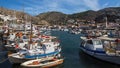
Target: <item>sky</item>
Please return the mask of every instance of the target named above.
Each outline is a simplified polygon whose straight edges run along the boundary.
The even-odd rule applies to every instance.
[[[94,10],[96,11],[104,8],[111,7],[120,7],[120,0],[0,0],[0,6],[6,8],[15,10],[19,11],[23,11],[31,15],[37,15],[41,13],[53,11],[56,11],[61,12],[67,14],[71,14],[85,11],[90,10]]]

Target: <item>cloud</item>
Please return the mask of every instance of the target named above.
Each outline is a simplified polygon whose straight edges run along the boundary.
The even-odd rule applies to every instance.
[[[108,1],[107,4],[106,2],[103,6],[105,7],[109,5]]]
[[[0,0],[2,1],[2,6],[12,9],[19,10],[19,11],[23,11],[23,8],[26,10],[24,11],[32,15],[36,15],[40,13],[51,11],[59,11],[64,13],[69,14],[80,12],[87,10],[98,10],[102,8],[109,7],[114,7],[112,6],[117,7],[119,7],[120,5],[120,0],[113,0],[115,1],[111,0]],[[7,1],[7,3],[5,2]]]
[[[84,5],[93,10],[99,10],[100,8],[98,0],[83,0],[84,4]]]
[[[118,3],[114,6],[119,7],[120,5],[120,3]]]
[[[29,12],[27,13],[34,15],[45,12],[50,11],[58,11],[69,14],[75,13],[87,10],[89,9],[94,10],[98,10],[100,8],[99,5],[98,0],[26,0],[28,1],[23,1],[23,4],[25,4],[25,12]]]
[[[102,8],[108,7],[109,6],[109,2],[104,3],[101,7]]]

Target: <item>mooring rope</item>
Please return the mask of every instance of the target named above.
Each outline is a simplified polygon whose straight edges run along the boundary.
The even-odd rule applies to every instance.
[[[0,59],[0,63],[2,63],[8,60],[8,58],[5,59],[1,61]]]
[[[4,57],[2,58],[0,58],[0,64],[1,63],[2,63],[6,61],[7,59],[8,61],[8,58],[3,58],[5,57],[7,57],[4,55],[7,55],[8,51],[3,51],[5,52],[0,52],[0,56],[1,55],[0,57],[2,57]],[[4,53],[4,54],[3,55],[3,53]]]

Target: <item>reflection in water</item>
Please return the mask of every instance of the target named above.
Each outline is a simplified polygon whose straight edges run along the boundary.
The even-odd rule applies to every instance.
[[[0,52],[0,63],[2,63],[6,61],[7,59],[8,61],[7,52],[7,51],[3,52]]]

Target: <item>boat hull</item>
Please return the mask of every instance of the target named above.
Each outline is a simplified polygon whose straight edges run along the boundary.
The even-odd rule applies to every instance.
[[[41,58],[54,56],[60,53],[60,51],[55,51],[57,52],[52,52],[44,55],[42,54],[38,55],[38,57],[34,56],[28,56],[26,57],[21,55],[21,56],[16,53],[9,55],[8,54],[9,60],[10,62],[14,64],[19,64],[29,60],[32,60],[37,58]]]
[[[52,63],[44,66],[40,66],[43,68],[47,68],[56,66],[62,64],[64,60],[62,59],[58,60],[58,61],[53,63],[52,65]]]
[[[59,59],[52,62],[47,62],[47,63],[44,63],[42,64],[41,62],[40,64],[37,65],[30,65],[28,64],[29,62],[32,62],[31,60],[21,64],[22,67],[26,67],[26,68],[36,68],[37,67],[37,68],[49,68],[49,67],[54,67],[63,63],[64,60],[63,59]],[[37,59],[33,61],[36,61],[40,59]],[[27,62],[28,62],[28,63]]]
[[[82,47],[79,48],[85,53],[91,56],[104,61],[116,64],[120,65],[120,56],[114,56],[110,55],[112,56],[105,54],[107,53],[96,53],[89,51]]]
[[[13,64],[19,64],[26,61],[30,60],[34,60],[32,59],[27,59],[21,58],[17,58],[10,56],[9,57],[9,61]]]
[[[15,47],[5,46],[5,48],[9,51],[11,51],[16,52],[16,48]]]

